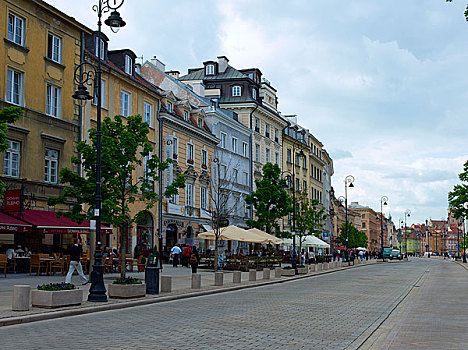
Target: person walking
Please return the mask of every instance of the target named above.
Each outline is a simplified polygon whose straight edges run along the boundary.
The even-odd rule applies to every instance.
[[[71,283],[72,276],[75,269],[82,280],[84,286],[85,285],[89,282],[88,278],[84,275],[82,267],[80,260],[82,253],[82,248],[77,238],[74,239],[74,244],[71,248],[70,253],[70,259],[71,259],[68,273],[65,279],[65,283]]]
[[[187,243],[183,251],[182,261],[182,265],[188,268],[190,263],[190,259],[192,250],[188,244]]]
[[[176,244],[171,250],[171,252],[173,256],[173,267],[177,267],[177,266],[179,263],[179,258],[181,251],[180,247]]]
[[[199,256],[196,246],[193,246],[191,253],[189,262],[192,269],[192,273],[197,273],[197,270],[200,259]]]

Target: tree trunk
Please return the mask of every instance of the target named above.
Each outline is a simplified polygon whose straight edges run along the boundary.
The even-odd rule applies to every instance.
[[[217,260],[218,254],[218,235],[216,235],[215,240],[215,246],[214,263],[214,271],[216,272],[218,269],[218,258]]]

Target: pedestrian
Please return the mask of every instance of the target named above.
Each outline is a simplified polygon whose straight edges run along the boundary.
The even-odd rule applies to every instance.
[[[192,273],[197,273],[197,269],[199,264],[199,260],[200,260],[198,252],[195,246],[193,246],[193,248],[191,251],[190,259],[189,262],[192,269]]]
[[[82,253],[82,248],[77,238],[74,239],[74,244],[71,248],[70,253],[70,264],[68,273],[65,279],[65,283],[71,283],[72,276],[74,271],[76,270],[81,279],[82,279],[83,285],[87,284],[89,281],[85,275],[84,275],[82,267],[80,260]]]
[[[171,249],[171,252],[173,256],[173,267],[177,267],[177,266],[179,263],[179,256],[181,252],[181,250],[177,244]]]
[[[183,251],[182,261],[182,265],[187,267],[188,269],[189,265],[189,262],[191,254],[191,250],[192,251],[189,245],[187,243]]]

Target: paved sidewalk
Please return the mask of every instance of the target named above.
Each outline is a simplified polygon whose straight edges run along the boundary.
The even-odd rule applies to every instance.
[[[93,312],[93,307],[96,311],[130,306],[161,301],[171,299],[175,299],[207,293],[232,290],[270,283],[278,283],[295,278],[303,278],[343,270],[357,268],[367,264],[358,264],[354,266],[317,272],[293,277],[282,277],[278,279],[274,278],[274,270],[271,271],[271,280],[263,280],[263,271],[257,271],[257,282],[249,281],[249,272],[241,272],[241,283],[233,284],[233,271],[224,271],[224,283],[222,287],[214,286],[214,274],[212,270],[199,270],[202,280],[202,288],[197,290],[191,289],[191,269],[183,267],[174,268],[169,265],[163,265],[162,276],[172,276],[172,292],[155,295],[148,295],[143,298],[133,299],[111,299],[106,303],[93,303],[86,301],[90,285],[81,286],[79,276],[74,275],[72,280],[79,289],[83,289],[83,303],[78,306],[73,306],[54,309],[31,307],[29,311],[11,311],[13,285],[28,284],[33,289],[41,284],[61,282],[66,276],[38,276],[26,274],[10,275],[5,279],[0,279],[0,326],[8,324],[10,319],[13,324],[24,321],[30,316],[45,315],[44,318],[51,318],[47,314],[65,317],[67,310],[70,314],[86,313]],[[112,282],[120,274],[105,274],[105,281],[106,285]],[[144,273],[130,272],[126,275],[144,280]],[[376,264],[376,260],[368,261],[367,265]]]

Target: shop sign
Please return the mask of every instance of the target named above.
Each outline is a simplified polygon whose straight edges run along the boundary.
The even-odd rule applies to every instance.
[[[0,232],[6,232],[23,233],[27,233],[31,232],[31,227],[29,226],[24,226],[8,225],[2,224],[4,225],[0,225]]]
[[[7,212],[18,212],[22,211],[22,191],[20,190],[8,190],[6,191],[5,192],[5,205],[4,210]]]

